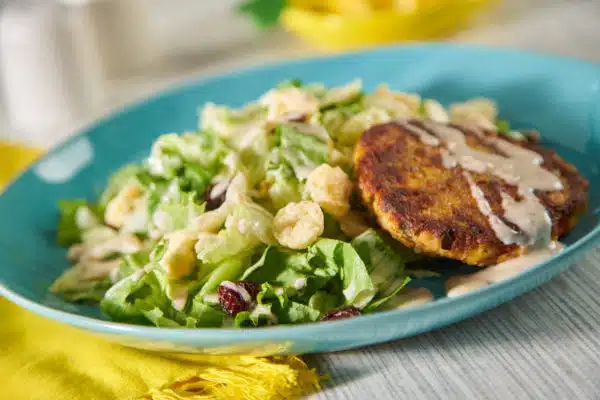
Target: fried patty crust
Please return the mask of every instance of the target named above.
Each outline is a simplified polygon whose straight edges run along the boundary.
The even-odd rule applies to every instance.
[[[452,258],[474,266],[492,265],[523,254],[525,247],[515,244],[504,245],[497,237],[486,216],[481,213],[461,167],[448,168],[444,167],[441,151],[443,146],[429,146],[400,124],[392,122],[370,128],[361,137],[354,152],[354,165],[362,201],[376,217],[380,226],[403,244],[427,255]],[[549,192],[536,190],[535,194],[547,210],[552,221],[552,237],[556,240],[573,228],[586,206],[588,183],[575,167],[558,156],[555,151],[541,147],[533,135],[525,141],[504,139],[538,153],[543,157],[542,167],[558,175],[564,186],[562,190]],[[488,173],[469,172],[473,179],[483,192],[494,213],[513,229],[519,231],[519,227],[503,219],[501,191],[519,200],[518,188]],[[464,133],[469,146],[481,151],[503,154],[498,149],[481,138],[482,131],[476,132],[466,127],[451,125]],[[497,136],[497,132],[485,131],[483,137]],[[418,121],[409,121],[415,126],[424,126]]]

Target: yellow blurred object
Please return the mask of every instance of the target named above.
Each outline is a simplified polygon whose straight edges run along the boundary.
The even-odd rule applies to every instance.
[[[372,6],[369,0],[326,0],[325,2],[327,11],[343,15],[354,16],[362,16],[371,13],[372,9]]]
[[[41,154],[41,150],[5,142],[0,140],[0,188],[5,184],[9,182],[14,176],[18,172],[25,166],[34,161]]]
[[[348,0],[323,1],[308,0],[297,0],[284,10],[281,19],[284,27],[317,47],[328,50],[342,50],[373,46],[380,44],[411,40],[436,39],[457,31],[466,26],[476,11],[495,2],[496,0]],[[336,8],[337,12],[332,12],[330,7],[334,3],[338,5],[344,3],[343,8]],[[367,6],[365,13],[356,11]]]

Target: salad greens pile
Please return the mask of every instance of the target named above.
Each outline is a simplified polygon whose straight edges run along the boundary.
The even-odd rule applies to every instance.
[[[393,92],[384,85],[365,95],[359,80],[331,90],[320,84],[305,85],[297,81],[287,81],[268,91],[259,99],[238,110],[209,103],[202,108],[198,132],[162,135],[154,142],[149,157],[139,164],[128,165],[113,174],[98,201],[66,200],[59,202],[60,218],[57,235],[58,244],[69,248],[68,257],[74,265],[59,277],[50,289],[70,301],[98,301],[103,312],[112,320],[163,327],[243,327],[314,322],[336,310],[350,307],[357,312],[366,313],[387,308],[409,280],[405,272],[405,263],[419,256],[397,243],[371,223],[355,194],[352,170],[352,149],[363,131],[372,126],[398,118],[481,119],[495,123],[496,117],[492,102],[482,99],[459,105],[448,113],[434,100],[422,100],[418,95]],[[255,284],[257,294],[240,287],[239,281]]]

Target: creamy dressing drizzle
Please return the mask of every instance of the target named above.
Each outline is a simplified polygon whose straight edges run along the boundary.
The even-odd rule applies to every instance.
[[[487,268],[473,274],[462,276],[456,276],[449,278],[446,282],[447,297],[456,297],[489,285],[493,283],[502,281],[510,278],[534,266],[559,253],[564,249],[564,245],[555,241],[543,248],[533,249],[524,255]]]
[[[433,301],[434,297],[432,293],[428,289],[424,288],[404,288],[399,294],[395,296],[386,303],[385,304],[384,308],[388,309],[414,307],[412,306],[422,305]]]
[[[405,122],[401,123],[407,129],[418,136],[423,143],[434,146],[432,138],[445,143],[450,155],[454,157],[458,165],[473,172],[488,172],[510,183],[522,185],[531,189],[546,190],[561,190],[563,186],[560,178],[540,166],[544,159],[539,154],[511,143],[501,138],[490,138],[480,137],[507,155],[505,156],[480,151],[469,146],[466,141],[465,134],[460,130],[447,125],[427,121],[423,121],[424,130]],[[422,135],[425,131],[428,136]]]
[[[435,136],[423,129],[416,126],[412,125],[407,122],[399,122],[404,128],[408,130],[415,135],[424,143],[431,146],[437,146],[440,144],[440,140]]]
[[[481,213],[488,218],[489,223],[498,239],[505,244],[518,243],[528,241],[528,239],[505,224],[501,218],[494,214],[489,203],[485,197],[484,193],[476,183],[468,171],[463,171],[463,174],[469,184],[472,196],[475,200]]]

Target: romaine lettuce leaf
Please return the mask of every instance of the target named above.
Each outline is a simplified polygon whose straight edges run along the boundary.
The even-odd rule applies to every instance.
[[[142,308],[141,313],[146,319],[154,325],[158,327],[169,328],[175,328],[186,327],[191,328],[195,327],[192,319],[189,324],[182,325],[181,323],[177,321],[173,318],[166,316],[164,311],[157,307],[155,307],[148,310]]]
[[[353,239],[351,243],[354,248],[366,265],[373,282],[377,287],[385,290],[385,285],[397,277],[403,275],[404,261],[384,240],[381,234],[374,230],[370,229]]]
[[[223,312],[206,305],[195,302],[188,313],[172,310],[166,312],[157,307],[150,310],[141,310],[144,317],[154,325],[158,327],[175,328],[189,328],[212,327],[221,327],[226,316]]]
[[[196,163],[187,162],[183,164],[183,171],[180,180],[180,187],[182,191],[192,193],[197,201],[201,201],[204,197],[206,191],[215,175],[215,171],[206,170],[204,166]]]
[[[239,328],[242,327],[260,326],[274,323],[278,322],[274,314],[271,310],[272,304],[268,303],[264,305],[258,305],[251,311],[244,311],[240,312],[235,316],[234,321],[234,326]]]
[[[86,200],[80,199],[76,199],[74,200],[59,200],[58,205],[60,216],[57,232],[57,242],[60,246],[67,247],[76,243],[81,242],[82,238],[81,239],[82,232],[77,223],[77,210],[82,207],[87,207],[91,210],[95,210],[95,207],[89,204]]]
[[[371,312],[377,309],[396,296],[410,281],[410,277],[407,276],[400,280],[396,280],[396,282],[393,286],[393,291],[388,294],[374,299],[364,308],[363,312]]]
[[[355,249],[368,268],[370,277],[378,292],[376,299],[377,305],[370,308],[376,307],[386,301],[407,284],[409,279],[407,278],[404,270],[405,264],[403,257],[395,249],[390,246],[391,242],[387,241],[384,233],[370,229],[357,237],[352,241],[352,245]]]
[[[367,267],[351,244],[343,242],[339,242],[341,243],[336,247],[334,256],[336,264],[340,267],[343,289],[342,291],[346,300],[346,304],[355,306],[360,309],[366,306],[373,298],[377,292],[377,290],[370,277]]]
[[[311,307],[301,303],[289,300],[284,291],[278,291],[268,283],[264,283],[261,287],[261,290],[257,296],[257,304],[253,309],[243,312],[237,314],[235,318],[235,326],[239,327],[248,326],[259,326],[276,322],[282,324],[289,324],[311,322],[318,320],[321,312]]]
[[[73,275],[74,267],[65,272],[53,285],[50,290],[60,294],[63,299],[70,302],[86,302],[84,301],[98,302],[102,300],[107,290],[111,287],[113,283],[111,279],[107,278],[100,280],[78,280],[76,275]],[[74,279],[70,281],[69,279]]]
[[[342,298],[326,291],[319,290],[313,294],[310,298],[308,302],[308,306],[319,311],[321,315],[325,314],[330,310],[336,308],[340,306],[344,303],[344,299]]]
[[[247,264],[246,258],[239,257],[235,257],[223,261],[216,265],[203,266],[204,270],[210,272],[206,273],[201,268],[201,272],[204,276],[204,282],[199,292],[195,297],[196,301],[203,301],[204,296],[209,294],[216,293],[219,286],[223,281],[234,281],[238,280]]]
[[[139,164],[128,164],[117,171],[110,177],[106,188],[101,195],[99,201],[99,205],[100,209],[104,210],[109,202],[118,194],[121,189],[133,179],[137,178],[138,175],[143,173],[143,166]]]
[[[197,133],[171,134],[163,135],[156,140],[153,146],[151,154],[147,161],[148,169],[152,175],[168,179],[172,179],[179,174],[182,169],[187,165],[195,165],[195,168],[200,168],[210,175],[215,175],[222,166],[222,161],[230,149],[211,131],[202,131]]]
[[[163,311],[169,310],[176,311],[172,308],[171,301],[167,295],[168,287],[168,279],[164,273],[160,269],[149,267],[144,268],[146,269],[139,270],[112,286],[106,293],[104,298],[100,304],[101,310],[112,319],[118,321],[143,323],[147,320],[144,313],[152,310],[158,308]]]
[[[328,265],[322,262],[315,262],[311,264],[311,257],[316,260],[315,256],[311,256],[306,252],[301,252],[285,251],[275,247],[268,247],[264,251],[260,259],[244,272],[241,279],[248,280],[259,283],[269,283],[280,286],[285,294],[293,297],[298,300],[302,300],[307,301],[310,296],[319,289],[326,285],[338,272],[337,266]]]
[[[111,286],[113,273],[119,269],[119,259],[104,261],[89,260],[85,259],[63,272],[59,278],[50,286],[50,292],[59,293],[66,299],[71,299],[72,301],[85,300],[101,300],[100,294],[107,290]]]
[[[287,123],[279,126],[276,130],[276,134],[278,139],[277,156],[288,163],[294,171],[296,178],[301,181],[307,178],[308,174],[314,169],[320,165],[328,162],[329,158],[329,145],[327,133],[323,135],[318,132],[310,132],[308,131],[316,129],[310,125],[293,123]]]
[[[205,203],[201,204],[197,202],[195,193],[186,193],[184,192],[179,195],[171,198],[167,198],[160,202],[157,207],[152,216],[152,225],[150,230],[153,234],[162,236],[175,231],[185,229],[197,217],[205,211]]]
[[[119,268],[119,272],[117,276],[117,281],[118,281],[127,277],[139,270],[143,269],[150,261],[150,253],[148,250],[145,250],[123,255]]]
[[[302,303],[291,301],[286,306],[274,311],[273,312],[277,318],[278,322],[282,324],[297,324],[317,321],[321,315],[320,311]]]
[[[262,243],[269,245],[277,243],[272,232],[273,220],[274,216],[262,207],[250,201],[248,201],[234,207],[233,210],[225,222],[225,229],[237,229],[242,235],[254,237]]]
[[[321,110],[325,110],[340,106],[344,106],[359,103],[364,94],[362,90],[362,84],[360,80],[354,80],[348,84],[340,87],[336,87],[329,89],[321,99],[320,102]]]
[[[273,169],[269,169],[266,173],[266,180],[270,183],[268,191],[269,196],[275,208],[279,209],[292,202],[297,202],[301,200],[302,196],[302,186],[296,177],[292,168],[286,163],[286,162],[282,162]]]
[[[196,251],[198,258],[205,263],[213,264],[233,256],[253,250],[262,243],[269,245],[275,243],[272,233],[273,216],[263,208],[247,199],[243,199],[242,202],[230,208],[231,212],[225,222],[225,228],[216,234],[210,233],[201,233],[196,246]]]
[[[210,306],[194,298],[191,303],[190,309],[187,314],[188,318],[193,318],[195,327],[218,327],[222,326],[226,315],[225,313]]]
[[[262,256],[241,275],[241,280],[249,280],[258,283],[263,283],[271,281],[285,268],[284,260],[287,256],[287,254],[277,247],[269,246],[262,252]]]
[[[251,251],[261,243],[256,237],[249,235],[244,235],[237,229],[224,229],[215,234],[211,233],[200,233],[195,248],[196,254],[199,260],[206,264],[217,264],[226,259]]]

